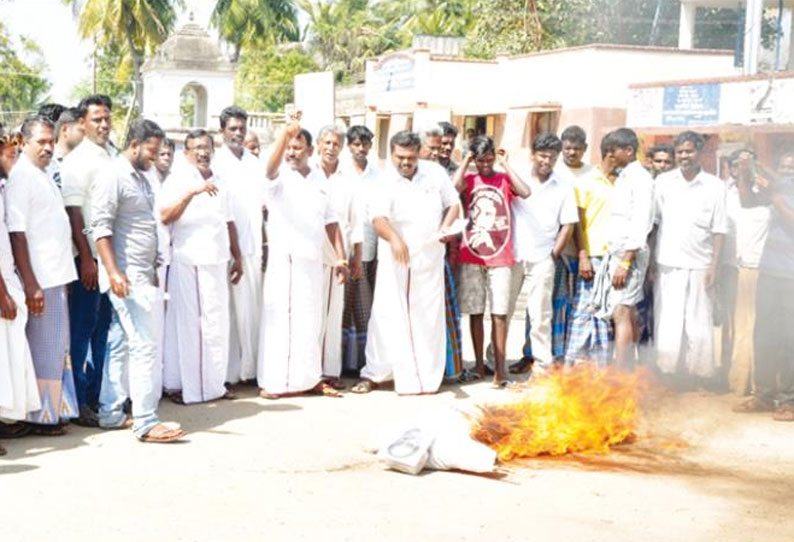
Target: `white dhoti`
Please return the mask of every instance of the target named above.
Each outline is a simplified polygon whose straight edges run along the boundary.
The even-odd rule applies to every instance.
[[[32,359],[25,330],[28,316],[24,293],[15,277],[6,277],[6,286],[17,307],[17,314],[14,320],[0,319],[0,418],[15,420],[25,420],[28,413],[41,409],[38,387]]]
[[[230,286],[230,348],[227,381],[232,383],[254,379],[257,375],[256,367],[258,358],[260,325],[262,312],[261,305],[263,285],[263,275],[261,269],[261,253],[242,257],[243,274],[239,282]]]
[[[169,303],[166,315],[166,351],[164,367],[163,383],[166,390],[181,390],[184,403],[196,403],[217,399],[225,394],[224,383],[227,371],[229,347],[229,300],[227,263],[196,266],[173,262],[170,267],[168,281]]]
[[[323,264],[322,325],[323,332],[322,345],[322,376],[340,378],[342,369],[342,324],[344,305],[344,284],[339,283],[334,273],[334,267]]]
[[[681,359],[689,374],[701,377],[710,377],[714,373],[712,300],[710,293],[705,286],[706,270],[673,268],[660,265],[654,298],[655,318],[655,337],[657,352],[657,365],[662,372],[670,374],[675,372]]]
[[[400,394],[435,393],[442,382],[446,361],[443,244],[425,245],[419,254],[411,250],[411,266],[407,268],[394,263],[389,245],[381,240],[378,250],[379,263],[366,349],[366,364],[361,373],[362,378],[378,382],[394,379],[395,391]]]
[[[296,393],[312,389],[321,381],[322,373],[321,358],[322,314],[323,308],[322,263],[320,259],[314,260],[271,251],[268,257],[268,265],[265,277],[257,379],[260,387],[267,393],[276,394]]]
[[[156,345],[156,350],[157,362],[161,368],[164,356],[165,332],[166,290],[167,292],[167,266],[162,265],[156,269],[158,280],[157,293],[152,308],[152,315]]]

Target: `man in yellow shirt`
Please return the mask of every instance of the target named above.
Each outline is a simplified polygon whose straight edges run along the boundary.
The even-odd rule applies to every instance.
[[[594,278],[608,250],[609,234],[609,221],[611,213],[612,196],[614,191],[615,169],[602,148],[602,165],[598,168],[592,168],[591,172],[578,178],[574,185],[575,194],[579,213],[579,222],[574,229],[574,242],[578,257],[575,265],[578,269],[573,292],[572,305],[572,312],[568,322],[567,342],[565,358],[568,363],[574,363],[581,360],[591,360],[603,365],[607,364],[610,358],[610,342],[611,322],[597,318],[589,307]]]

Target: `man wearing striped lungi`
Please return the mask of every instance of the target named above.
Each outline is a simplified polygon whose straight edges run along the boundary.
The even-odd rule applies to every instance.
[[[67,285],[77,277],[72,257],[69,221],[59,189],[45,171],[53,155],[54,139],[54,126],[45,117],[30,117],[22,124],[22,132],[25,142],[24,153],[11,173],[6,192],[6,222],[10,234],[15,263],[24,287],[26,302],[30,315],[26,329],[41,399],[41,409],[28,415],[28,421],[33,423],[35,432],[48,435],[59,435],[65,432],[64,424],[79,414],[69,352],[69,321],[67,299]]]

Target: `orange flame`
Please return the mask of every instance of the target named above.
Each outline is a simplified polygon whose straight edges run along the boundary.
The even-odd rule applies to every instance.
[[[523,389],[519,400],[511,403],[481,406],[474,420],[471,434],[473,438],[491,447],[502,461],[546,455],[559,455],[576,452],[605,453],[614,445],[632,438],[640,415],[639,396],[646,383],[646,371],[624,372],[611,368],[599,368],[589,363],[583,363],[571,369],[556,371],[534,379]]]

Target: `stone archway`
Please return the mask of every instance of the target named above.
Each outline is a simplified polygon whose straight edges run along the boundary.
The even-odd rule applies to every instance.
[[[185,128],[207,128],[207,116],[208,102],[207,91],[205,87],[197,82],[193,81],[186,84],[182,89],[180,93],[180,114],[181,126]]]

